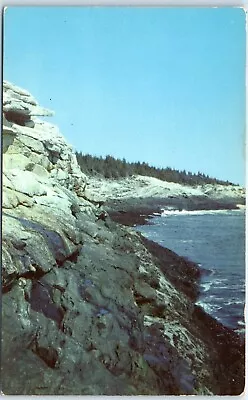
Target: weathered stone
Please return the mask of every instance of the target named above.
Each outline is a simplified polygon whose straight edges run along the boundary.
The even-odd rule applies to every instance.
[[[4,188],[3,194],[2,199],[3,197],[3,201],[2,205],[3,209],[8,209],[15,208],[19,205],[25,205],[26,207],[30,207],[34,204],[34,200],[30,197],[22,193],[6,188]]]
[[[30,164],[30,161],[25,155],[21,154],[4,154],[3,157],[3,168],[4,170],[9,169],[15,169],[19,168],[23,170],[27,169]]]
[[[214,393],[237,394],[242,391],[242,348],[236,336],[222,328],[193,305],[197,282],[197,273],[193,266],[175,255],[167,254],[157,250],[153,255],[146,249],[138,234],[111,221],[107,213],[103,219],[99,219],[101,197],[96,198],[89,192],[85,194],[86,176],[81,173],[74,154],[56,127],[33,117],[31,124],[30,114],[41,112],[37,103],[28,92],[4,82],[4,113],[14,122],[3,118],[4,127],[3,132],[4,163],[3,180],[3,228],[2,261],[3,294],[2,309],[2,389],[5,394],[40,395],[113,395],[210,394]],[[170,270],[170,258],[173,257],[174,270]],[[228,347],[225,347],[225,334],[228,335]],[[229,355],[232,366],[227,363]],[[174,271],[178,269],[180,277]]]
[[[40,195],[38,196],[45,195],[46,191],[45,186],[38,181],[35,174],[29,171],[25,171],[19,170],[16,168],[17,169],[13,169],[5,171],[6,176],[10,180],[12,185],[13,185],[13,189],[24,194],[26,194],[31,197],[35,195]]]
[[[32,152],[37,153],[44,154],[44,147],[42,143],[42,141],[35,139],[32,137],[26,135],[22,135],[18,137],[19,141],[25,146],[29,148]]]
[[[36,115],[41,116],[52,116],[53,112],[44,108],[40,107],[32,96],[26,91],[24,91],[20,88],[9,83],[5,81],[3,83],[4,96],[3,99],[3,111],[5,114],[8,113],[10,114],[10,119],[6,118],[11,121],[11,116],[15,118],[15,114],[18,114],[22,116]]]
[[[39,176],[43,178],[48,178],[49,174],[49,172],[42,166],[38,164],[37,164],[33,167],[32,171],[34,174]]]

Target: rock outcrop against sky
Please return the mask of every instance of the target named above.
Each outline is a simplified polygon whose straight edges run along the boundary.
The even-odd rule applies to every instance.
[[[51,115],[50,111],[43,109],[29,93],[5,81],[3,87],[3,203],[2,215],[3,225],[2,256],[2,327],[1,377],[3,394],[135,395],[140,394],[234,394],[242,392],[242,349],[237,336],[226,330],[194,306],[196,287],[199,274],[196,266],[165,250],[163,269],[144,245],[139,235],[130,229],[114,223],[103,210],[87,199],[91,196],[86,192],[87,178],[80,171],[73,151],[56,127],[36,117]],[[175,269],[180,266],[180,278],[177,283]],[[173,270],[172,279],[168,270]]]

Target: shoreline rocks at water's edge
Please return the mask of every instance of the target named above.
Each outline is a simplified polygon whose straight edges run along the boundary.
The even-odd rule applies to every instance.
[[[90,192],[90,196],[96,203],[99,199],[114,220],[128,226],[145,224],[149,223],[149,217],[154,213],[160,214],[162,210],[194,211],[207,210],[234,210],[245,207],[246,196],[245,189],[237,185],[228,185],[230,186],[208,184],[196,186],[188,186],[176,183],[162,181],[156,178],[144,176],[133,176],[129,177],[116,179],[109,179],[89,177],[88,184],[86,191]]]
[[[178,291],[183,292],[193,302],[193,312],[189,321],[189,331],[195,336],[204,337],[204,341],[210,344],[214,352],[217,352],[218,356],[221,361],[218,366],[212,367],[216,376],[222,372],[225,376],[225,381],[224,386],[220,379],[219,382],[223,390],[222,394],[229,391],[235,381],[241,387],[244,383],[244,373],[242,373],[242,366],[245,362],[245,351],[244,336],[240,336],[231,329],[226,327],[221,323],[204,311],[203,308],[195,304],[199,294],[200,277],[207,272],[195,263],[182,257],[152,241],[142,237],[142,241],[156,260],[156,265],[159,265],[161,269],[172,284],[176,287]],[[217,390],[221,393],[221,389],[216,387]]]
[[[236,185],[204,184],[196,186],[192,186],[171,182],[163,181],[153,177],[135,175],[124,178],[114,179],[108,179],[93,177],[89,177],[88,186],[91,194],[101,199],[106,201],[106,206],[115,211],[121,210],[126,211],[136,209],[136,210],[162,208],[172,207],[181,210],[207,210],[230,209],[237,209],[239,205],[245,205],[245,189],[240,186]]]
[[[190,299],[191,305],[193,311],[189,313],[190,317],[186,324],[189,331],[194,337],[204,338],[204,340],[210,347],[210,359],[212,351],[218,355],[217,359],[222,360],[216,365],[213,358],[210,362],[215,376],[218,376],[215,394],[226,394],[231,393],[234,382],[241,388],[244,384],[245,345],[243,336],[239,335],[231,329],[225,326],[203,310],[201,306],[195,305],[199,295],[199,288],[201,276],[208,272],[203,269],[193,262],[178,255],[172,251],[145,237],[139,233],[142,242],[152,255],[156,264],[164,274],[169,281],[176,287],[179,292],[183,293]],[[139,221],[139,214],[137,211],[130,215],[128,211],[123,217],[122,222],[128,226],[133,224],[136,217]],[[223,383],[220,378],[223,373],[225,377]],[[152,216],[147,213],[144,217]],[[119,222],[119,216],[115,219]],[[146,218],[145,223],[149,222]],[[238,390],[237,392],[232,394],[238,394]]]
[[[193,319],[194,326],[200,326],[201,335],[203,335],[207,341],[212,342],[212,345],[218,353],[223,362],[222,368],[226,378],[226,388],[232,385],[234,381],[239,382],[240,385],[244,384],[244,375],[236,365],[245,365],[245,353],[244,335],[240,336],[231,329],[225,326],[207,313],[202,307],[195,304],[200,293],[199,289],[201,276],[209,272],[200,267],[195,263],[178,255],[172,251],[147,238],[140,234],[141,240],[145,246],[153,256],[163,272],[173,285],[181,292],[185,293],[191,300],[194,304]],[[245,191],[241,188],[242,195],[231,198],[227,196],[221,196],[218,200],[214,199],[190,198],[186,200],[179,197],[172,200],[166,199],[149,198],[113,199],[107,202],[108,211],[115,222],[128,226],[144,225],[151,224],[154,216],[159,215],[168,208],[169,209],[180,211],[184,210],[191,211],[199,210],[204,211],[216,211],[237,210],[245,208]],[[207,325],[210,329],[206,330]]]
[[[207,316],[194,306],[194,297],[196,293],[197,273],[191,265],[192,276],[187,288],[186,276],[178,281],[176,274],[167,272],[170,266],[180,267],[178,256],[170,254],[170,260],[157,259],[158,250],[152,255],[152,249],[132,229],[116,224],[104,211],[91,201],[86,189],[87,179],[79,169],[74,154],[58,130],[52,125],[39,120],[36,115],[48,115],[49,111],[41,108],[29,93],[8,83],[4,83],[3,152],[3,212],[2,273],[3,282],[2,319],[3,326],[1,363],[2,369],[2,391],[6,394],[77,394],[81,395],[192,394],[240,394],[243,389],[243,347],[236,337],[219,327],[208,329],[210,324]],[[181,265],[181,272],[188,266]]]

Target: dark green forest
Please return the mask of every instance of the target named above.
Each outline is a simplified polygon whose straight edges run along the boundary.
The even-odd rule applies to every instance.
[[[82,152],[76,152],[78,163],[81,169],[85,174],[93,176],[104,177],[108,179],[116,179],[136,175],[148,176],[157,178],[165,181],[178,183],[186,185],[212,184],[231,185],[233,184],[228,181],[224,181],[213,178],[200,172],[196,174],[184,170],[182,171],[168,167],[166,168],[158,168],[151,166],[145,162],[128,162],[124,159],[117,159],[109,155],[104,158],[90,155],[88,154],[82,154]]]

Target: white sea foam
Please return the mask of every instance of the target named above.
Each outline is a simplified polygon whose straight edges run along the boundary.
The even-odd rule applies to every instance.
[[[228,282],[228,279],[226,278],[222,278],[220,279],[216,279],[215,281],[215,285],[222,284],[225,282]]]
[[[172,209],[161,209],[161,216],[163,217],[181,215],[179,216],[188,215],[198,215],[225,214],[232,212],[236,212],[240,213],[241,210],[240,209],[236,210],[223,210],[225,209],[217,210],[191,210],[191,211],[183,209],[183,210],[176,209],[170,210]]]
[[[243,301],[235,299],[236,298],[233,298],[228,301],[223,304],[227,306],[236,304],[238,305],[239,304],[243,304]]]
[[[211,314],[211,313],[213,310],[211,306],[211,305],[208,304],[201,301],[197,301],[196,304],[197,305],[203,308],[204,310],[205,311],[210,314]]]
[[[206,312],[211,315],[213,314],[213,312],[217,311],[221,309],[222,309],[222,307],[214,304],[211,304],[200,300],[196,302],[196,306],[197,305],[203,308],[205,312]],[[217,316],[216,318],[218,319]]]
[[[211,287],[213,284],[213,282],[211,281],[207,282],[205,282],[201,283],[201,287],[203,291],[203,292],[207,292]]]
[[[229,289],[228,286],[218,286],[217,288],[218,290],[221,289]]]
[[[245,329],[243,328],[239,329],[235,329],[235,332],[238,334],[243,336],[245,333]]]
[[[222,278],[224,279],[216,279],[214,282],[214,287],[219,290],[224,289],[228,289],[228,290],[230,289],[230,285],[227,278]]]

